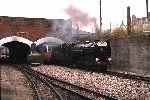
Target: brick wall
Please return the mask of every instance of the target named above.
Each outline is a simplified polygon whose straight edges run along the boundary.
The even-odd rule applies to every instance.
[[[43,37],[46,35],[44,34],[48,32],[49,31],[53,31],[51,30],[52,26],[52,21],[48,21],[45,19],[39,19],[41,18],[37,19],[30,18],[16,17],[0,17],[0,38],[7,37],[7,36],[11,36],[15,35],[16,36],[20,36],[31,40],[35,40],[41,37]]]
[[[72,25],[64,25],[69,22],[67,20],[59,19],[52,19],[36,18],[30,18],[18,17],[14,17],[0,16],[0,39],[5,38],[3,37],[14,36],[20,36],[28,39],[34,41],[43,37],[50,36],[51,36],[52,33],[52,36],[57,37],[64,38],[68,38],[66,37],[59,37],[63,35],[61,34],[66,32],[67,31],[63,31],[69,29],[71,30],[67,33],[66,34],[71,33],[71,31]],[[54,33],[58,33],[56,34],[54,36]],[[68,23],[71,24],[71,22]],[[67,36],[69,36],[68,34]]]

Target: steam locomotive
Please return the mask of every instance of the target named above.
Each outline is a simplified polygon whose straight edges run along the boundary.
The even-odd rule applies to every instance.
[[[109,60],[111,52],[109,42],[85,42],[87,43],[69,44],[65,44],[52,46],[47,44],[43,44],[39,46],[35,47],[34,52],[35,53],[30,54],[28,58],[28,60],[30,63],[37,62],[40,64],[55,64],[71,66],[77,66],[81,68],[81,67],[88,68],[93,67],[91,66],[106,66],[110,64],[110,62]],[[105,68],[107,67],[103,67]]]
[[[34,65],[45,64],[51,64],[64,65],[73,67],[88,68],[90,69],[94,67],[92,66],[102,66],[99,68],[104,68],[106,69],[108,67],[104,67],[110,64],[110,62],[109,60],[111,52],[109,42],[86,42],[84,43],[68,44],[54,45],[47,43],[41,44],[37,46],[34,44],[33,43],[31,47],[30,51],[31,50],[30,54],[27,55],[27,63],[30,64]],[[9,54],[10,52],[8,48],[4,46],[0,46],[0,63],[2,62],[6,62],[9,60],[10,56]]]
[[[31,46],[31,51],[29,55],[27,57],[27,63],[33,65],[48,64],[50,61],[52,57],[52,55],[51,57],[52,52],[48,50],[48,48],[43,45],[45,44],[40,45],[36,47],[36,46],[37,45],[33,44]]]
[[[77,66],[81,68],[87,68],[91,69],[93,66],[93,68],[97,66],[101,66],[102,69],[106,69],[109,64],[110,66],[110,62],[109,59],[111,56],[111,50],[109,44],[106,42],[100,42],[102,43],[98,42],[97,43],[93,42],[95,43],[87,42],[89,43],[85,43],[81,44],[82,43],[76,44],[64,44],[60,46],[55,48],[52,50],[53,58],[51,59],[51,63],[57,64],[61,64],[74,67],[73,66],[77,67]]]

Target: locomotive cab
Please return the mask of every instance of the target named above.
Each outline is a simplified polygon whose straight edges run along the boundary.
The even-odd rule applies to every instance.
[[[37,52],[32,52],[34,53],[30,53],[27,59],[28,59],[28,64],[34,65],[38,65],[43,64],[42,54],[41,56],[41,54]]]
[[[38,65],[43,64],[43,58],[41,53],[37,52],[36,47],[37,46],[33,43],[31,46],[31,52],[28,56],[27,58],[28,62],[28,64],[33,65]]]

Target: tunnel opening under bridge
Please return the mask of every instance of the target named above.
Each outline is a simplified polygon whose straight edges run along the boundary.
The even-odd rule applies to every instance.
[[[17,41],[13,41],[5,43],[4,42],[3,46],[8,47],[9,51],[9,57],[7,63],[12,64],[23,64],[27,63],[27,56],[29,55],[30,51],[30,46],[27,44]]]

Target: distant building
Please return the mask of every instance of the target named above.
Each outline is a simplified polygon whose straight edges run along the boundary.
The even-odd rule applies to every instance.
[[[135,15],[132,15],[132,25],[144,24],[148,22],[147,19],[147,17],[138,18],[137,19]]]
[[[147,17],[138,18],[134,15],[132,15],[131,26],[132,24],[132,30],[140,31],[144,31],[148,29],[150,29],[150,12],[148,12],[148,20]]]

